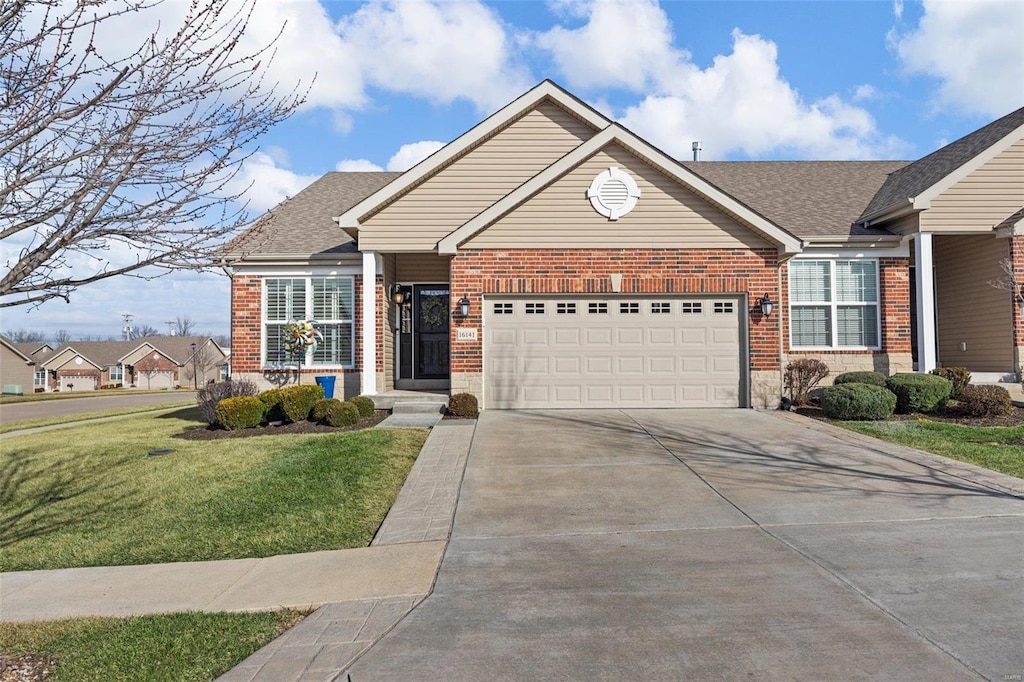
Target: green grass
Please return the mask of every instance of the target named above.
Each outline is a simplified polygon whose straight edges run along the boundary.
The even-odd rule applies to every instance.
[[[304,612],[287,610],[274,613],[184,613],[128,618],[91,618],[29,623],[0,623],[0,653],[12,656],[31,654],[52,656],[57,659],[54,674],[46,679],[54,682],[103,680],[109,682],[144,680],[161,681],[212,680],[231,668],[300,620]]]
[[[921,420],[916,421],[862,422],[834,422],[839,426],[887,441],[909,446],[954,459],[970,463],[1024,479],[1024,445],[1006,443],[1010,440],[1024,438],[1024,426],[1008,427],[971,427],[948,423]]]
[[[211,441],[185,441],[170,436],[198,422],[195,408],[162,415],[151,415],[8,438],[0,456],[0,535],[5,543],[0,554],[1,571],[241,558],[366,546],[397,495],[425,439],[424,431],[371,429],[334,434],[269,436]],[[174,448],[173,454],[148,458],[148,450]]]
[[[107,410],[37,419],[23,420],[0,424],[0,434],[25,429],[82,421],[92,419],[115,416],[157,411],[190,406],[195,404],[195,400],[186,400],[162,404],[118,408]]]

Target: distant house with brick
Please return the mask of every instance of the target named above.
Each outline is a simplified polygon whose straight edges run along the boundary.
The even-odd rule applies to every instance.
[[[991,286],[1008,262],[1017,280],[1024,282],[1024,108],[1016,111],[916,161],[700,162],[674,159],[547,80],[404,173],[329,173],[264,216],[226,250],[223,261],[232,271],[232,373],[270,386],[297,363],[282,346],[282,331],[289,320],[314,319],[324,340],[301,360],[304,373],[338,375],[347,395],[413,388],[475,393],[484,408],[773,406],[779,402],[786,363],[799,358],[822,358],[834,371],[927,372],[939,365],[967,366],[980,380],[1018,380],[1024,355],[1024,311],[1007,291]]]
[[[128,341],[71,342],[53,352],[52,356],[42,364],[48,374],[47,385],[49,390],[71,391],[94,390],[105,387],[124,387],[150,389],[186,388],[200,386],[225,375],[227,356],[211,337],[201,336],[179,337],[174,336],[141,338]]]

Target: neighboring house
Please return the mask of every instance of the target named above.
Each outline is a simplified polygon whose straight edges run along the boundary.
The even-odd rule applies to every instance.
[[[49,374],[48,388],[66,391],[95,390],[104,386],[155,389],[196,386],[220,378],[227,356],[212,339],[204,336],[192,337],[163,337],[148,337],[126,341],[72,342],[56,350],[42,365]],[[193,343],[196,351],[193,357]]]
[[[1024,108],[915,162],[679,162],[547,80],[405,173],[329,173],[263,217],[224,252],[232,273],[232,375],[277,384],[297,365],[282,349],[281,330],[292,319],[315,319],[324,339],[303,361],[303,373],[339,375],[347,395],[416,388],[474,392],[485,408],[773,406],[780,400],[783,367],[794,358],[821,357],[835,374],[847,370],[928,371],[940,364],[965,366],[984,379],[1018,376],[1024,351],[1024,320],[1010,293],[993,286],[1006,259],[1024,281]]]
[[[46,370],[42,367],[42,363],[52,355],[54,351],[53,347],[46,343],[34,342],[29,343],[14,343],[13,345],[35,362],[33,382],[31,391],[40,392],[46,390],[47,380],[47,375]]]
[[[21,394],[33,392],[33,385],[36,363],[25,346],[38,344],[21,344],[10,341],[7,337],[0,335],[0,382],[3,394]]]

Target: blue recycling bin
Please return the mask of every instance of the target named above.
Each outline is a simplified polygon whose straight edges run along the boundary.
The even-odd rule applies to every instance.
[[[324,393],[324,397],[329,399],[334,397],[334,391],[336,376],[316,376],[315,379],[316,384],[322,387]]]

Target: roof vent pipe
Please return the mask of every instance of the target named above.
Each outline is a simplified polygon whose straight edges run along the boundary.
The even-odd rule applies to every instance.
[[[692,143],[693,161],[700,161],[700,153],[702,149],[701,141],[693,141]]]

